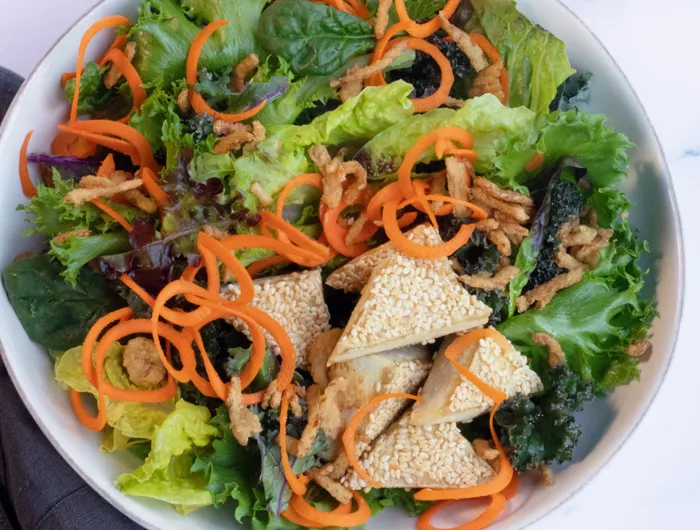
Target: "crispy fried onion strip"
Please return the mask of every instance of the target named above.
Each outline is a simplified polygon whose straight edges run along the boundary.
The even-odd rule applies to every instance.
[[[552,369],[565,363],[565,354],[559,342],[552,336],[546,333],[539,332],[532,334],[532,339],[535,344],[543,346],[547,349],[549,354],[548,363]]]
[[[487,277],[478,275],[463,275],[458,278],[463,283],[475,289],[481,289],[489,291],[496,290],[504,290],[508,285],[517,275],[521,271],[517,267],[508,265],[504,267],[491,277]]]
[[[536,304],[536,309],[542,309],[547,306],[556,293],[573,285],[579,282],[583,279],[584,273],[583,269],[576,269],[559,275],[549,281],[538,286],[517,298],[516,305],[519,312],[523,312],[528,309],[531,305]]]
[[[489,63],[485,54],[481,47],[478,46],[469,35],[449,22],[449,20],[444,15],[441,10],[438,15],[443,29],[454,41],[458,47],[468,58],[474,70],[478,73],[489,67]]]

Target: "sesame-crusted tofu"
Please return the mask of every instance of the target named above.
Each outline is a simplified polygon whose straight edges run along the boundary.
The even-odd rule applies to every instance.
[[[380,246],[370,250],[353,259],[341,267],[337,269],[327,277],[326,284],[333,288],[344,291],[348,293],[353,292],[359,293],[368,282],[375,268],[385,260],[396,252],[396,248],[390,241]],[[406,237],[411,237],[416,230],[424,230],[420,225],[405,233]]]
[[[313,340],[319,333],[330,329],[330,314],[324,300],[322,279],[320,268],[278,276],[265,278],[254,281],[255,295],[252,306],[263,311],[280,323],[287,333],[296,350],[297,366],[305,366],[307,352]],[[241,293],[238,284],[230,284],[222,289],[222,297],[234,299]],[[250,337],[247,326],[237,318],[229,320],[235,328]],[[275,344],[271,336],[265,330],[265,337],[269,344]]]
[[[423,389],[423,401],[413,407],[410,419],[412,425],[430,425],[447,422],[469,422],[478,416],[489,411],[495,403],[480,391],[476,386],[461,375],[445,356],[445,351],[455,338],[451,337],[445,340],[435,358],[433,367]],[[517,394],[530,395],[543,389],[539,376],[528,365],[527,357],[512,347],[506,353],[492,338],[484,338],[467,347],[458,358],[459,362],[465,366],[476,376],[489,385],[506,393],[509,398]]]
[[[371,450],[362,457],[360,461],[362,466],[371,477],[386,488],[432,488],[436,489],[463,488],[484,484],[494,477],[494,472],[486,462],[478,456],[470,443],[461,433],[455,422],[431,426],[416,426],[409,423],[409,413],[407,413],[376,440]],[[358,490],[367,487],[365,481],[358,477],[354,470],[350,470],[341,482],[351,489]]]
[[[322,406],[321,426],[328,438],[339,442],[339,438],[353,415],[370,400],[379,394],[400,393],[415,394],[424,382],[432,365],[431,357],[427,348],[419,344],[352,360],[348,362],[332,365],[329,370],[331,380],[323,399],[334,401]],[[358,428],[356,448],[359,456],[367,449],[368,445],[390,425],[411,402],[405,399],[392,399],[379,404],[374,411],[365,418]],[[339,445],[332,449],[337,453]]]
[[[417,259],[395,251],[374,270],[351,317],[328,362],[329,365],[363,356],[412,344],[428,343],[440,337],[485,325],[491,312],[490,308],[468,293],[461,285],[448,258],[432,259]],[[413,242],[427,246],[433,246],[442,242],[438,233],[431,225],[420,225],[407,236]]]

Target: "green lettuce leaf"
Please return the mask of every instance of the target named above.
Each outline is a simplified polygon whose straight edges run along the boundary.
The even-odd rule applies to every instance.
[[[76,284],[78,275],[83,266],[98,257],[125,252],[131,248],[127,235],[123,233],[107,233],[81,237],[72,236],[65,242],[60,244],[50,241],[51,253],[66,267],[62,274],[64,278],[72,284]]]
[[[498,49],[506,65],[510,79],[510,95],[509,104],[513,107],[526,106],[538,114],[546,113],[557,94],[558,88],[575,72],[570,65],[563,42],[541,27],[534,24],[517,10],[514,2],[510,0],[471,0],[474,14],[487,37]]]
[[[268,53],[282,57],[289,63],[292,71],[298,75],[326,75],[332,73],[346,65],[351,58],[359,56],[372,50],[376,43],[371,25],[357,17],[324,4],[319,4],[304,0],[281,0],[267,8],[260,19],[259,38]]]
[[[62,233],[70,232],[79,229],[88,229],[95,233],[105,233],[112,230],[119,229],[118,223],[90,203],[85,203],[79,206],[64,202],[64,198],[67,193],[75,189],[75,181],[63,180],[57,170],[53,168],[53,175],[54,187],[48,187],[42,184],[37,187],[37,196],[30,199],[28,203],[17,208],[28,214],[27,222],[32,226],[24,234],[29,236],[39,233],[52,237]],[[137,210],[124,206],[120,211],[128,218],[133,219]]]
[[[103,82],[103,77],[109,68],[109,66],[101,67],[95,62],[89,62],[85,65],[85,69],[81,76],[80,90],[78,106],[78,115],[93,114],[101,110],[108,105],[110,101],[116,94],[116,90],[111,90],[106,88]],[[75,79],[70,79],[66,84],[64,88],[65,94],[67,101],[72,102],[75,91]]]
[[[531,234],[521,242],[516,257],[515,266],[520,270],[515,277],[509,284],[508,316],[515,315],[516,305],[516,300],[521,294],[528,282],[530,275],[535,268],[537,260],[537,254],[533,249],[533,238]]]
[[[509,147],[524,144],[528,145],[537,141],[537,133],[535,127],[535,114],[526,108],[510,108],[503,106],[495,96],[489,94],[467,101],[460,110],[437,109],[420,115],[416,115],[382,131],[371,139],[361,150],[356,157],[368,171],[372,179],[396,172],[407,151],[424,135],[439,128],[449,126],[458,126],[470,131],[474,138],[474,148],[479,155],[475,168],[478,173],[487,173],[492,170],[497,159],[497,145],[504,144]],[[435,159],[434,149],[430,149],[421,157],[420,162],[428,162]]]
[[[334,110],[326,113],[309,124],[301,126],[287,125],[270,128],[266,139],[258,144],[254,151],[246,153],[234,161],[235,173],[230,186],[246,192],[254,182],[259,182],[266,192],[274,197],[292,177],[308,171],[309,163],[306,154],[307,149],[316,144],[331,146],[344,144],[357,145],[365,142],[383,130],[402,121],[414,111],[409,97],[411,86],[403,82],[396,82],[383,87],[369,87],[358,96],[350,99]],[[249,193],[244,194],[245,207],[257,211],[257,200]],[[306,202],[309,197],[304,197],[298,202]]]
[[[194,452],[196,448],[209,445],[212,439],[219,435],[219,429],[209,424],[210,414],[207,408],[194,405],[180,399],[176,404],[174,411],[158,426],[154,430],[151,446],[151,451],[142,466],[130,473],[123,474],[117,478],[116,485],[119,490],[130,495],[150,497],[173,504],[182,514],[213,503],[212,494],[206,489],[207,481],[203,473],[192,472],[191,469],[196,459]]]
[[[213,71],[223,70],[236,64],[247,55],[259,51],[256,41],[256,35],[259,18],[266,0],[242,0],[235,2],[224,0],[183,0],[181,4],[174,0],[148,0],[140,3],[138,20],[129,34],[137,44],[137,52],[133,63],[145,84],[168,86],[172,82],[185,77],[185,64],[191,43],[204,25],[215,20],[224,19],[230,21],[227,26],[219,30],[209,39],[202,52],[198,67]]]
[[[235,439],[230,428],[230,421],[226,407],[220,407],[210,423],[218,429],[221,438],[213,441],[210,451],[200,453],[191,469],[192,473],[203,473],[207,480],[206,489],[211,493],[214,505],[219,506],[230,498],[236,500],[235,518],[241,524],[244,518],[253,517],[256,498],[254,492],[259,479],[259,454],[254,446],[243,447]]]
[[[131,402],[121,402],[105,396],[107,422],[114,430],[113,435],[103,443],[107,450],[116,450],[127,447],[132,443],[153,438],[156,427],[164,421],[173,409],[172,402],[154,404]],[[97,397],[97,391],[86,378],[81,364],[82,345],[64,352],[57,360],[54,366],[54,375],[61,386],[83,393],[89,393]],[[105,379],[114,386],[125,389],[139,389],[129,379],[122,362],[124,347],[115,342],[110,348],[105,358],[104,371]]]
[[[606,123],[607,119],[604,115],[583,113],[579,111],[572,110],[565,112],[554,112],[539,119],[536,127],[539,133],[534,142],[508,138],[500,139],[496,146],[498,154],[494,162],[495,169],[489,176],[501,185],[517,188],[519,184],[527,184],[537,176],[537,172],[527,173],[522,169],[537,151],[545,156],[542,171],[550,170],[563,156],[574,156],[588,171],[587,178],[594,187],[606,187],[617,186],[625,179],[629,164],[627,150],[634,146],[624,134],[617,133]]]

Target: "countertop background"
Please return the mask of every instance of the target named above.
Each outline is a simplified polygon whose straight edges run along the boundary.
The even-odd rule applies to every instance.
[[[630,439],[606,467],[572,499],[532,527],[536,530],[633,529],[638,530],[670,528],[681,530],[699,528],[700,460],[696,457],[699,415],[695,393],[700,373],[700,354],[692,335],[694,325],[700,324],[700,311],[694,302],[700,295],[700,279],[692,267],[700,258],[695,232],[700,228],[700,125],[700,72],[696,53],[700,48],[700,1],[686,0],[562,0],[590,27],[614,57],[639,95],[659,136],[669,164],[681,213],[685,243],[687,286],[683,321],[674,359],[664,384],[647,415]],[[79,16],[97,0],[3,0],[0,21],[0,64],[24,76],[28,75],[47,50]]]

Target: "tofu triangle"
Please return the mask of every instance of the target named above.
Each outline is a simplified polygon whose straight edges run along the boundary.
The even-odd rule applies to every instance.
[[[430,488],[439,489],[472,487],[488,482],[495,474],[489,465],[477,455],[471,444],[461,433],[455,422],[431,426],[415,426],[409,424],[409,411],[376,440],[371,450],[360,459],[361,465],[370,476],[385,488]],[[358,490],[365,488],[367,484],[351,469],[343,480],[344,484],[351,489]]]
[[[397,251],[393,253],[376,267],[368,281],[345,329],[328,361],[328,365],[412,344],[427,343],[437,338],[482,326],[487,323],[491,309],[462,287],[448,258],[430,259],[417,259]],[[426,246],[432,246],[443,243],[436,229],[428,225],[421,225],[406,236],[414,242]]]

